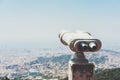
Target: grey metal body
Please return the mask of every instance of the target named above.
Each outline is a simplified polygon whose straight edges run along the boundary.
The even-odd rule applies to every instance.
[[[100,40],[98,39],[94,39],[96,38],[92,37],[90,33],[82,31],[72,32],[64,31],[60,33],[59,36],[61,42],[65,45],[69,46],[69,47],[72,51],[76,52],[71,58],[69,62],[69,70],[68,79],[71,80],[94,80],[94,65],[93,63],[89,63],[87,59],[85,57],[83,52],[95,52],[99,50],[101,48],[102,44]]]

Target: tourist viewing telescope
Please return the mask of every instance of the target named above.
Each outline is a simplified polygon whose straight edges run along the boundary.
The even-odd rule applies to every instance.
[[[64,45],[68,45],[72,51],[77,52],[93,52],[98,51],[101,47],[101,41],[92,37],[90,33],[81,31],[73,32],[75,33],[71,32],[64,31],[60,33],[59,37],[61,41]]]
[[[93,63],[89,63],[87,59],[85,57],[84,52],[94,52],[98,51],[101,47],[102,45],[100,40],[93,37],[90,33],[82,31],[79,31],[73,32],[64,31],[60,33],[59,36],[61,42],[65,45],[69,46],[71,50],[75,52],[75,53],[71,58],[69,61],[69,65],[68,80],[94,80],[94,67],[95,67]]]

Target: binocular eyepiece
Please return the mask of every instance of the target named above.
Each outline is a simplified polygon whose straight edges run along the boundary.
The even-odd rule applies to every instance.
[[[79,52],[93,52],[98,51],[101,47],[101,42],[97,39],[75,39],[77,40],[73,40],[70,44],[69,46],[72,51]]]
[[[86,32],[78,32],[80,33],[76,32],[75,33],[69,32],[64,32],[60,33],[59,37],[61,41],[64,45],[68,45],[72,51],[77,52],[93,52],[98,51],[101,47],[101,41],[97,39],[94,39],[91,35],[90,33]]]

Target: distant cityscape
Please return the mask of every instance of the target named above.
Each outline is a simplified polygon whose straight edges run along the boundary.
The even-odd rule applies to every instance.
[[[14,49],[2,50],[1,48],[0,53],[0,77],[6,77],[10,79],[11,80],[31,80],[58,80],[66,78],[68,75],[68,62],[70,58],[73,53],[69,49],[59,48],[54,49],[46,48],[45,49],[33,50],[24,49],[20,50]],[[120,59],[120,53],[118,49],[118,51],[108,50],[100,50],[99,52],[91,53],[87,53],[85,54],[87,59],[88,59],[90,63],[94,63],[95,65],[95,70],[103,69],[107,69],[116,68],[120,67],[120,63],[119,65]]]

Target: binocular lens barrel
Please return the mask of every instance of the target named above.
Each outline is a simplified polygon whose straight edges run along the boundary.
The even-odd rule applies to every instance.
[[[88,47],[86,43],[80,43],[79,48],[80,51],[86,51]]]
[[[100,44],[99,40],[77,40],[73,42],[70,46],[71,50],[75,51],[76,52],[94,52],[100,49],[101,45],[101,42]],[[98,45],[99,43],[100,45]],[[72,46],[73,45],[75,46]]]
[[[91,51],[93,51],[97,49],[97,46],[95,42],[91,42],[90,44],[89,42],[89,47]]]

